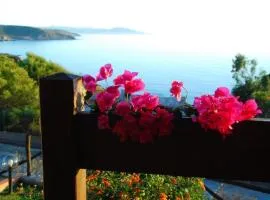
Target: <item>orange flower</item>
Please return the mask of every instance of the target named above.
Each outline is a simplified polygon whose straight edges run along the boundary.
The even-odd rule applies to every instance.
[[[162,200],[167,200],[167,195],[164,193],[160,193],[160,195],[159,199]]]
[[[111,185],[111,184],[108,180],[104,178],[103,180],[102,178],[102,182],[105,186],[106,187],[110,187]]]
[[[205,186],[202,180],[199,180],[198,182],[201,188],[205,191],[205,189],[206,191]]]
[[[140,180],[140,176],[139,175],[134,173],[134,175],[133,173],[129,180],[127,180],[127,184],[130,186],[132,186],[133,183],[138,183],[142,180]]]
[[[138,193],[140,193],[140,188],[135,188],[135,192]]]
[[[133,183],[131,179],[129,179],[128,181],[127,179],[127,184],[130,186],[132,186],[132,182]]]
[[[102,172],[99,170],[95,170],[95,172],[87,177],[86,180],[88,182],[89,182],[97,178],[97,176]]]
[[[100,195],[104,194],[102,193],[104,192],[100,189],[101,190],[98,190],[97,194]]]
[[[172,178],[171,180],[172,184],[175,184],[173,185],[177,184],[177,179],[176,178]]]
[[[86,180],[88,182],[89,182],[97,178],[97,175],[91,175],[87,177]]]
[[[176,199],[174,200],[182,200],[182,198],[180,197],[176,197]]]
[[[134,173],[131,178],[132,182],[135,183],[139,183],[140,181],[140,176],[139,175]]]

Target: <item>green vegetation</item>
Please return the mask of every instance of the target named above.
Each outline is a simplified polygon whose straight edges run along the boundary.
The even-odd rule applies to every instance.
[[[25,187],[21,184],[20,184],[14,187],[14,193],[10,194],[8,194],[7,190],[3,191],[0,195],[0,199],[3,200],[41,200],[43,199],[42,190],[40,187],[32,186],[27,186]]]
[[[29,77],[27,71],[19,66],[15,60],[10,58],[6,56],[0,56],[0,100],[1,98],[0,105],[1,109],[5,108],[9,108],[18,107],[26,105],[32,105],[37,103],[37,96],[38,92],[35,81]]]
[[[205,195],[205,190],[202,178],[190,178],[167,176],[163,175],[141,174],[120,173],[114,172],[94,170],[88,170],[87,183],[87,195],[89,200],[100,200],[109,199],[130,200],[132,199],[137,200],[187,200],[200,200],[207,199]],[[14,193],[10,195],[7,194],[7,190],[0,194],[0,200],[43,200],[43,192],[42,188],[34,186],[23,186],[22,183],[14,186]]]
[[[32,53],[28,53],[26,59],[21,59],[17,56],[6,54],[0,54],[0,114],[1,118],[0,123],[0,130],[7,129],[11,131],[22,132],[30,132],[39,133],[39,107],[38,86],[38,82],[39,78],[59,72],[67,72],[64,68],[57,64],[50,61],[48,61],[43,58]]]
[[[39,78],[50,75],[55,73],[62,72],[68,72],[63,67],[53,62],[49,61],[48,61],[42,57],[36,55],[32,53],[28,53],[27,56],[27,58],[22,61],[21,66],[27,71],[29,76],[33,79],[38,82]]]
[[[239,96],[242,101],[245,101],[249,99],[254,98],[258,103],[263,112],[262,117],[270,117],[270,74],[268,74],[264,71],[257,72],[257,68],[258,62],[254,59],[249,59],[245,56],[241,54],[237,54],[233,60],[232,71],[233,75],[233,79],[234,79],[236,83],[232,91],[233,95]]]
[[[160,199],[165,200],[169,199],[173,200],[180,199],[185,200],[189,199],[196,200],[200,200],[204,199],[204,189],[203,180],[199,178],[193,178],[175,177],[162,175],[140,174],[136,174],[120,173],[96,170],[96,171],[89,170],[87,180],[88,195],[88,199],[94,199],[98,200],[105,199],[115,199],[128,200],[132,199],[141,200],[145,200]]]
[[[75,39],[76,34],[61,30],[45,29],[38,28],[34,27],[23,26],[5,25],[0,25],[0,41],[11,40],[71,40]]]

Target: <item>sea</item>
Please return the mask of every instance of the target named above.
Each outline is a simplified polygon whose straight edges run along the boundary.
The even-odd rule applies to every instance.
[[[167,36],[149,34],[133,35],[123,35],[83,34],[75,40],[32,41],[14,41],[0,42],[0,53],[9,53],[25,57],[27,52],[31,52],[44,57],[63,66],[69,71],[74,74],[83,75],[85,74],[96,75],[101,66],[108,63],[112,64],[114,71],[113,77],[109,81],[110,84],[115,76],[122,73],[125,69],[139,73],[138,77],[143,79],[146,85],[146,91],[164,97],[170,96],[170,85],[173,80],[182,81],[187,91],[183,91],[183,95],[187,97],[187,101],[192,104],[194,97],[206,94],[212,94],[217,87],[224,86],[231,89],[235,84],[231,74],[232,64],[232,60],[237,53],[241,53],[245,55],[249,58],[256,58],[259,64],[258,68],[270,72],[270,52],[264,46],[262,51],[256,51],[250,46],[247,48],[238,47],[235,43],[230,45],[230,41],[223,40],[217,41],[201,41],[183,38],[179,36]]]

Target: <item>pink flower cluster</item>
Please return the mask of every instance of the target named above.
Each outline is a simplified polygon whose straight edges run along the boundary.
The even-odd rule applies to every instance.
[[[149,143],[155,138],[168,135],[172,132],[173,126],[172,122],[174,115],[166,109],[159,105],[159,97],[146,92],[140,95],[133,94],[144,90],[145,85],[141,78],[137,78],[138,72],[132,72],[125,70],[123,74],[117,76],[113,81],[114,85],[108,87],[99,93],[96,89],[99,81],[106,80],[113,75],[113,69],[111,64],[106,64],[100,68],[98,75],[95,78],[89,75],[82,76],[85,89],[93,94],[96,93],[96,101],[100,114],[98,120],[98,125],[99,129],[109,129],[120,137],[121,142],[129,139],[143,143]],[[224,87],[219,87],[213,95],[203,95],[194,99],[194,107],[198,113],[196,117],[194,117],[194,121],[200,123],[203,128],[208,129],[216,130],[225,136],[231,132],[233,124],[245,120],[252,118],[261,113],[254,99],[249,100],[243,103],[236,97],[231,94],[228,88]],[[179,101],[181,100],[181,93],[183,88],[183,82],[177,81],[173,81],[170,89],[171,95]],[[113,125],[109,124],[109,112],[120,117],[118,121]],[[127,100],[120,100],[119,88],[123,88]]]
[[[124,141],[130,139],[134,141],[138,141],[141,143],[147,143],[153,141],[154,138],[161,136],[170,135],[173,126],[172,124],[173,114],[168,112],[166,109],[159,107],[159,97],[146,92],[141,95],[134,95],[134,93],[144,90],[145,85],[143,81],[137,77],[138,73],[125,70],[124,73],[116,77],[113,81],[115,85],[107,87],[104,91],[100,92],[96,95],[96,101],[100,114],[98,120],[98,125],[99,129],[111,129],[115,134],[119,136],[121,141]],[[83,76],[83,82],[87,91],[94,93],[96,92],[97,82],[103,80],[107,80],[107,78],[111,77],[113,70],[111,64],[106,65],[101,67],[98,75],[94,79],[92,76],[88,75]],[[121,117],[120,118],[113,127],[110,126],[108,113],[113,110],[115,114]],[[119,93],[119,88],[123,88],[127,98],[125,101],[119,101],[120,91]]]
[[[149,109],[144,105],[139,105],[140,109],[135,112],[133,105],[127,102],[121,102],[117,105],[116,110],[117,114],[122,117],[116,124],[113,128],[113,132],[114,132],[119,136],[121,141],[125,141],[129,139],[134,141],[138,141],[141,143],[147,143],[152,142],[155,137],[165,136],[170,134],[173,127],[172,123],[173,115],[174,114],[170,113],[165,109],[158,107],[157,101],[155,102],[153,101]],[[135,98],[141,98],[148,103],[149,99],[143,99],[146,97],[142,95]]]
[[[254,99],[249,100],[244,103],[238,100],[238,98],[233,96],[230,92],[228,88],[224,87],[220,87],[216,90],[214,95],[204,95],[200,97],[196,97],[194,101],[194,106],[198,112],[198,116],[193,119],[200,123],[204,129],[210,129],[219,131],[222,135],[226,135],[230,133],[232,129],[232,125],[235,123],[255,117],[257,114],[261,113]]]
[[[98,80],[99,81],[106,80],[110,77],[111,77],[113,72],[113,68],[112,68],[111,64],[106,64],[100,68],[100,70],[99,74],[95,78],[90,75],[85,75],[82,77],[83,83],[87,91],[94,93],[96,90]]]
[[[170,91],[173,97],[174,96],[177,100],[178,101],[182,100],[181,99],[181,93],[183,86],[183,82],[173,81],[172,84]]]

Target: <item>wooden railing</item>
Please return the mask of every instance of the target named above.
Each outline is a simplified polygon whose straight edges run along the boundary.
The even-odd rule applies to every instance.
[[[230,180],[234,179],[264,181],[270,181],[270,165],[268,161],[270,149],[270,119],[257,119],[239,123],[234,128],[233,134],[224,139],[217,133],[212,131],[207,132],[189,118],[182,119],[175,122],[175,130],[171,136],[162,138],[150,144],[140,144],[129,142],[121,143],[117,137],[109,132],[97,130],[97,114],[85,114],[77,112],[78,104],[80,97],[81,77],[61,73],[40,80],[40,91],[43,159],[44,175],[44,190],[45,200],[57,200],[61,199],[70,200],[86,200],[86,169],[96,169],[116,171],[153,173],[184,176],[191,176],[226,179]]]

